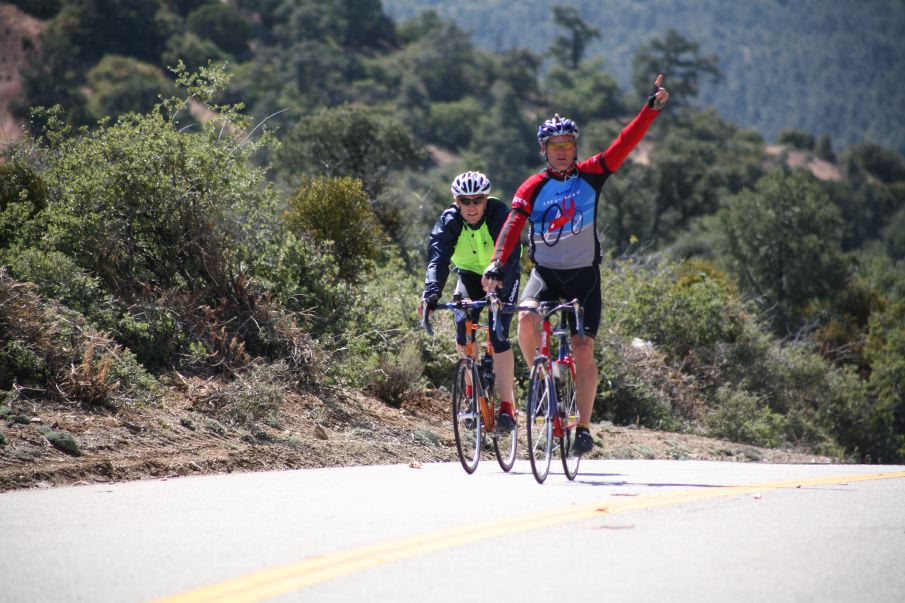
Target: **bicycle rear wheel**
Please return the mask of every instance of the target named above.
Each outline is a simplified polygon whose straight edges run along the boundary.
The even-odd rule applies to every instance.
[[[455,366],[452,393],[452,418],[455,440],[459,459],[465,471],[470,474],[476,470],[480,459],[482,438],[482,423],[478,405],[478,397],[477,372],[464,358]],[[470,388],[466,387],[470,383]]]
[[[502,433],[498,430],[493,435],[493,446],[499,465],[505,472],[509,472],[514,465],[517,453],[518,424],[517,423],[510,433]]]
[[[579,420],[575,386],[570,365],[562,364],[560,368],[560,375],[556,380],[556,386],[559,399],[558,408],[562,425],[563,434],[559,441],[560,454],[565,474],[569,480],[574,480],[577,474],[581,457],[574,453],[572,447],[574,440],[575,430]]]
[[[530,377],[527,404],[527,438],[528,454],[533,474],[537,482],[542,484],[548,475],[552,456],[552,432],[553,426],[551,414],[551,387],[548,361],[542,358],[536,360]]]

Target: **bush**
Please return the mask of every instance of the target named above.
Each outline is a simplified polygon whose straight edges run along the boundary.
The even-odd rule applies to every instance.
[[[73,456],[80,456],[81,452],[76,441],[72,435],[68,433],[54,430],[47,426],[41,425],[38,430],[47,440],[51,444],[55,447]]]
[[[600,339],[597,352],[600,379],[598,387],[598,396],[604,404],[595,408],[596,418],[605,418],[616,424],[635,424],[655,429],[678,430],[698,419],[700,414],[698,399],[699,395],[691,378],[669,366],[663,354],[646,345],[632,345],[624,335],[612,332]]]
[[[62,0],[12,0],[12,4],[20,8],[22,11],[40,19],[49,19],[55,16],[61,10]]]
[[[699,260],[691,260],[681,265],[652,263],[645,266],[628,261],[615,264],[601,271],[604,315],[602,325],[617,324],[623,333],[652,341],[672,360],[682,360],[693,350],[711,347],[718,343],[734,340],[740,327],[742,308],[734,287],[726,276],[707,263]]]
[[[227,383],[215,386],[213,389],[194,396],[192,403],[193,409],[221,421],[249,429],[254,429],[260,421],[271,426],[278,426],[280,407],[288,392],[288,385],[292,380],[292,375],[289,367],[284,361],[271,364],[255,363],[236,373],[236,378]]]
[[[304,179],[298,192],[289,201],[289,208],[285,215],[286,224],[296,235],[307,234],[319,242],[332,244],[332,255],[338,269],[338,276],[348,282],[356,282],[371,268],[380,251],[380,246],[383,239],[380,228],[359,180],[347,177],[337,178],[324,178]]]
[[[809,302],[834,295],[843,285],[846,277],[846,261],[841,251],[842,223],[839,209],[830,202],[821,185],[811,175],[797,172],[788,175],[776,170],[757,181],[754,190],[746,190],[730,199],[718,213],[723,237],[723,257],[730,261],[732,270],[746,291],[759,297],[764,307],[770,308],[776,317],[776,333],[785,333],[799,328],[803,311]]]
[[[55,300],[83,315],[100,329],[112,329],[115,323],[115,303],[113,297],[106,292],[101,281],[79,266],[69,256],[57,251],[45,251],[34,248],[20,250],[11,256],[8,264],[10,274],[18,280],[34,283],[42,295]]]
[[[13,382],[33,386],[49,398],[57,398],[90,406],[102,406],[114,409],[127,405],[156,402],[160,398],[159,383],[145,371],[130,352],[117,345],[106,335],[93,328],[81,314],[40,297],[34,285],[14,281],[4,269],[0,269],[0,349],[5,350],[0,360],[0,381],[7,387]]]
[[[905,303],[898,301],[883,312],[872,317],[866,350],[873,371],[870,378],[870,389],[877,402],[871,413],[869,434],[872,439],[864,441],[862,449],[878,462],[901,462],[905,457],[905,384],[905,325]]]
[[[218,115],[217,123],[206,122],[197,133],[180,132],[179,114],[185,101],[169,98],[158,110],[145,115],[126,115],[114,124],[71,138],[53,122],[44,135],[49,165],[44,177],[51,189],[60,192],[48,207],[49,225],[43,244],[65,254],[99,278],[109,290],[130,298],[157,288],[183,287],[218,297],[229,294],[229,287],[237,272],[236,265],[253,254],[252,247],[272,226],[275,197],[273,190],[263,185],[263,172],[248,161],[259,145],[240,134],[248,120],[234,107],[210,106]],[[189,75],[181,73],[179,80],[198,101],[207,102],[228,80],[222,70],[212,69]]]
[[[866,419],[870,406],[865,383],[860,380],[854,367],[839,368],[802,344],[780,342],[774,339],[756,322],[746,322],[735,343],[721,347],[713,360],[714,374],[710,375],[714,382],[754,396],[773,412],[784,417],[781,436],[783,443],[814,448],[827,454],[838,455],[845,451],[856,453],[861,447]]]
[[[101,119],[107,116],[115,116],[129,112],[148,112],[159,102],[161,97],[168,97],[175,93],[175,87],[170,79],[157,67],[129,57],[108,54],[103,57],[100,62],[86,74],[87,82],[92,91],[88,99],[88,110],[95,119]]]
[[[420,348],[415,341],[409,341],[403,345],[399,353],[392,353],[382,354],[372,375],[369,389],[376,397],[392,406],[398,407],[418,391],[417,386],[424,367],[421,358]]]
[[[239,59],[243,59],[248,52],[248,44],[251,38],[251,28],[247,21],[234,6],[217,2],[203,5],[190,13],[186,20],[188,29],[202,38],[211,40],[220,48]]]
[[[227,61],[230,57],[228,53],[223,50],[210,40],[202,38],[190,32],[169,37],[161,59],[163,65],[175,65],[181,60],[189,70],[196,70],[205,66],[210,62],[219,63]]]
[[[723,437],[735,442],[765,447],[776,447],[781,443],[784,430],[784,420],[782,416],[772,411],[762,398],[749,392],[735,390],[728,386],[723,386],[717,390],[715,400],[717,408],[707,416],[706,421],[711,434],[716,437]]]
[[[26,246],[33,243],[40,235],[41,229],[34,219],[47,205],[49,192],[44,180],[31,168],[15,158],[11,163],[0,163],[0,251],[17,245]]]
[[[794,149],[812,151],[815,147],[815,140],[812,134],[802,131],[793,129],[780,132],[778,139],[779,144],[787,145]]]

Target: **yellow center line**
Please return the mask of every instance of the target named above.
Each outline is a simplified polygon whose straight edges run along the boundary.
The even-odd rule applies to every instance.
[[[607,515],[663,506],[674,506],[696,501],[761,492],[759,491],[897,478],[905,478],[905,471],[897,472],[831,476],[763,483],[744,486],[727,486],[671,492],[634,499],[623,499],[576,506],[515,517],[504,518],[468,526],[457,527],[313,558],[296,563],[278,567],[158,600],[153,603],[255,603],[332,579],[384,564],[496,537]]]

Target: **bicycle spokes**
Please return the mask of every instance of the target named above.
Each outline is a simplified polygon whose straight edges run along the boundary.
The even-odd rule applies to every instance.
[[[527,404],[527,434],[529,458],[534,476],[539,483],[543,483],[548,473],[552,456],[553,424],[551,392],[551,378],[543,362],[539,362],[534,368],[529,383],[529,392]]]
[[[458,456],[463,467],[468,474],[473,473],[479,463],[482,441],[482,422],[481,413],[478,406],[478,387],[467,387],[469,374],[475,384],[474,371],[467,361],[463,360],[457,364],[454,378],[452,396],[452,421]]]

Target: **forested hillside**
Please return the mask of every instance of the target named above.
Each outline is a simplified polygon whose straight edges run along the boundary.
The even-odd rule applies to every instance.
[[[900,37],[905,28],[905,4],[894,0],[872,0],[854,3],[837,0],[756,0],[748,2],[729,2],[722,0],[573,0],[562,3],[576,7],[589,26],[599,29],[601,36],[588,44],[588,57],[599,57],[624,89],[633,83],[632,58],[638,48],[671,29],[698,43],[704,55],[716,55],[722,76],[718,82],[704,79],[699,104],[715,107],[728,121],[759,131],[768,141],[775,141],[781,130],[802,129],[817,138],[827,134],[839,150],[868,141],[905,152],[905,128],[898,109],[905,100],[905,86],[896,74],[905,73],[905,44]],[[547,1],[533,0],[514,3],[495,0],[444,2],[437,0],[387,0],[387,11],[399,18],[408,18],[429,7],[473,33],[477,45],[489,51],[514,48],[545,49],[557,34]]]
[[[582,155],[604,150],[639,109],[658,72],[671,98],[643,142],[605,185],[597,227],[607,256],[600,267],[604,314],[596,353],[601,373],[594,420],[719,436],[761,446],[800,448],[842,459],[902,461],[905,452],[905,157],[878,133],[899,134],[899,120],[872,122],[898,103],[876,103],[865,121],[882,144],[830,130],[784,120],[809,99],[846,99],[865,80],[889,82],[892,96],[903,85],[885,70],[837,76],[847,95],[805,91],[752,78],[742,88],[696,32],[721,32],[727,49],[749,21],[751,62],[794,73],[762,58],[776,33],[810,57],[810,28],[791,36],[780,16],[751,4],[725,29],[706,25],[736,4],[676,4],[684,18],[668,19],[665,1],[649,12],[612,2],[634,31],[621,59],[594,56],[616,40],[616,26],[590,24],[573,5],[541,9],[514,3],[507,20],[539,36],[531,45],[508,49],[505,36],[469,26],[470,3],[417,13],[393,1],[394,18],[379,0],[179,0],[18,0],[12,18],[31,19],[16,80],[21,92],[9,108],[24,123],[20,139],[5,138],[0,173],[0,384],[0,455],[9,434],[29,428],[23,409],[52,405],[107,412],[175,403],[192,379],[218,384],[217,392],[191,407],[200,418],[244,430],[247,440],[267,444],[261,425],[279,425],[281,400],[291,393],[366,390],[394,406],[446,385],[455,359],[451,324],[438,316],[435,339],[418,326],[427,234],[450,198],[449,181],[462,170],[483,170],[506,203],[523,178],[543,167],[534,135],[539,122],[557,112],[578,120]],[[884,55],[902,4],[889,3],[891,17],[876,26],[866,10],[845,20],[846,37],[862,19],[878,40],[847,50]],[[725,110],[730,106],[756,107],[774,130],[741,126]],[[831,19],[836,3],[807,3],[817,24]],[[706,81],[717,73],[727,78],[718,90],[736,93],[719,99]],[[497,31],[497,3],[487,2],[484,22]],[[789,2],[789,21],[806,10]],[[770,14],[763,26],[754,27],[756,14]],[[443,17],[456,6],[457,21]]]

